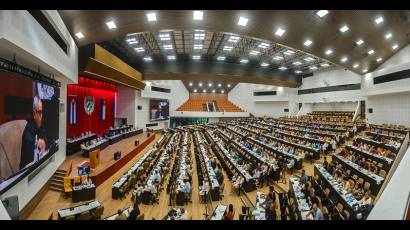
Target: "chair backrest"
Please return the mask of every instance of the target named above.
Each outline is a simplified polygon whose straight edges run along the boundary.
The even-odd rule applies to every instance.
[[[338,211],[341,213],[343,212],[343,205],[340,203],[338,203],[337,206]]]
[[[81,183],[85,183],[88,179],[88,176],[86,175],[82,175],[81,178]]]
[[[384,178],[386,177],[386,171],[384,170],[380,170],[379,173],[380,176]]]
[[[349,220],[350,218],[350,213],[346,210],[343,211],[343,215],[345,219],[345,220]]]
[[[81,213],[78,218],[78,220],[89,220],[91,216],[89,211],[87,211],[82,213]]]
[[[102,215],[104,211],[104,206],[100,206],[96,208],[94,215],[95,218],[100,218]]]
[[[69,165],[68,163],[68,168],[66,172],[66,175],[64,176],[69,177],[70,176],[72,171],[73,165],[73,160],[70,160]]]
[[[98,166],[100,162],[100,158],[99,160],[100,154],[100,149],[96,149],[91,152],[89,156],[90,160],[90,168],[92,169],[96,169]]]
[[[359,184],[363,184],[364,183],[364,179],[363,178],[359,178],[358,180]]]
[[[365,190],[369,190],[370,188],[370,183],[369,182],[365,182],[364,184],[364,188]]]
[[[71,178],[66,176],[65,178],[64,176],[64,187],[71,187],[72,186],[71,182]]]
[[[0,179],[5,179],[17,172],[20,168],[21,151],[22,143],[21,139],[27,122],[26,120],[17,120],[11,121],[0,125]]]
[[[74,179],[74,183],[75,185],[81,183],[81,177],[79,176],[75,176]]]
[[[136,219],[139,220],[144,220],[144,216],[145,216],[143,212],[141,215],[140,213],[139,217],[138,215]]]
[[[63,219],[65,220],[75,220],[75,216],[73,215],[69,216],[68,216]]]

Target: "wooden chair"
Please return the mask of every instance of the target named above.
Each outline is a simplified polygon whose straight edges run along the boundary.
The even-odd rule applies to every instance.
[[[79,215],[77,219],[80,220],[89,220],[91,219],[91,215],[89,211],[85,211],[87,212],[84,212]]]
[[[326,206],[323,206],[322,209],[323,216],[324,220],[329,220],[329,216],[330,218],[329,213],[329,212]]]
[[[88,180],[88,175],[82,175],[81,178],[81,184],[83,184],[87,182]]]
[[[75,216],[73,215],[69,216],[68,216],[63,219],[65,220],[75,220]]]
[[[93,214],[93,219],[100,219],[104,211],[104,206],[99,206],[99,208],[98,206]]]
[[[74,185],[82,184],[81,183],[81,177],[79,176],[75,176],[74,179]]]
[[[67,198],[72,191],[71,177],[70,179],[70,177],[64,177],[64,191],[66,195]]]
[[[364,181],[364,179],[363,178],[359,178],[358,181],[359,184],[363,185]]]
[[[97,149],[91,152],[89,157],[90,159],[90,168],[93,170],[95,170],[98,166],[100,163],[100,149]]]
[[[369,190],[371,185],[370,184],[369,182],[365,182],[364,185],[364,189],[365,191]]]
[[[384,178],[386,177],[386,171],[384,170],[380,170],[379,173],[380,176]]]
[[[343,216],[345,220],[349,220],[350,218],[350,213],[346,210],[343,211]]]
[[[143,212],[142,214],[141,214],[138,216],[137,216],[136,220],[144,220],[145,215],[144,214]]]

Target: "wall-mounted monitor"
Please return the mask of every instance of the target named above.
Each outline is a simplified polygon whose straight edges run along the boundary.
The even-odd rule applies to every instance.
[[[149,112],[150,117],[150,121],[155,121],[168,120],[169,118],[169,100],[165,99],[150,99],[150,108]]]
[[[39,166],[53,155],[59,149],[59,91],[59,87],[40,81],[35,80],[22,74],[0,70],[0,174],[0,195]]]

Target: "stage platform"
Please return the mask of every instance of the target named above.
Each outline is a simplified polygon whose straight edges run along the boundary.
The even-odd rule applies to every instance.
[[[128,138],[122,140],[114,144],[110,145],[104,149],[100,153],[100,164],[90,175],[90,176],[97,187],[101,184],[137,155],[148,145],[155,140],[155,134],[153,133],[147,138],[147,132],[143,132],[142,134]],[[73,169],[71,173],[71,177],[78,176],[78,170],[77,166],[84,162],[90,159],[82,156],[81,151],[72,155],[66,157],[65,161],[62,164],[59,169],[67,170],[69,164],[72,159],[73,163]],[[121,158],[118,160],[114,160],[114,152],[121,151]],[[140,145],[136,146],[134,144],[136,140],[139,140]]]

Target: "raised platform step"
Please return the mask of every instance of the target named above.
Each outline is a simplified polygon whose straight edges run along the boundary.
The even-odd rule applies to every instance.
[[[64,190],[65,189],[61,188],[50,187],[49,190],[59,192],[64,192]]]

